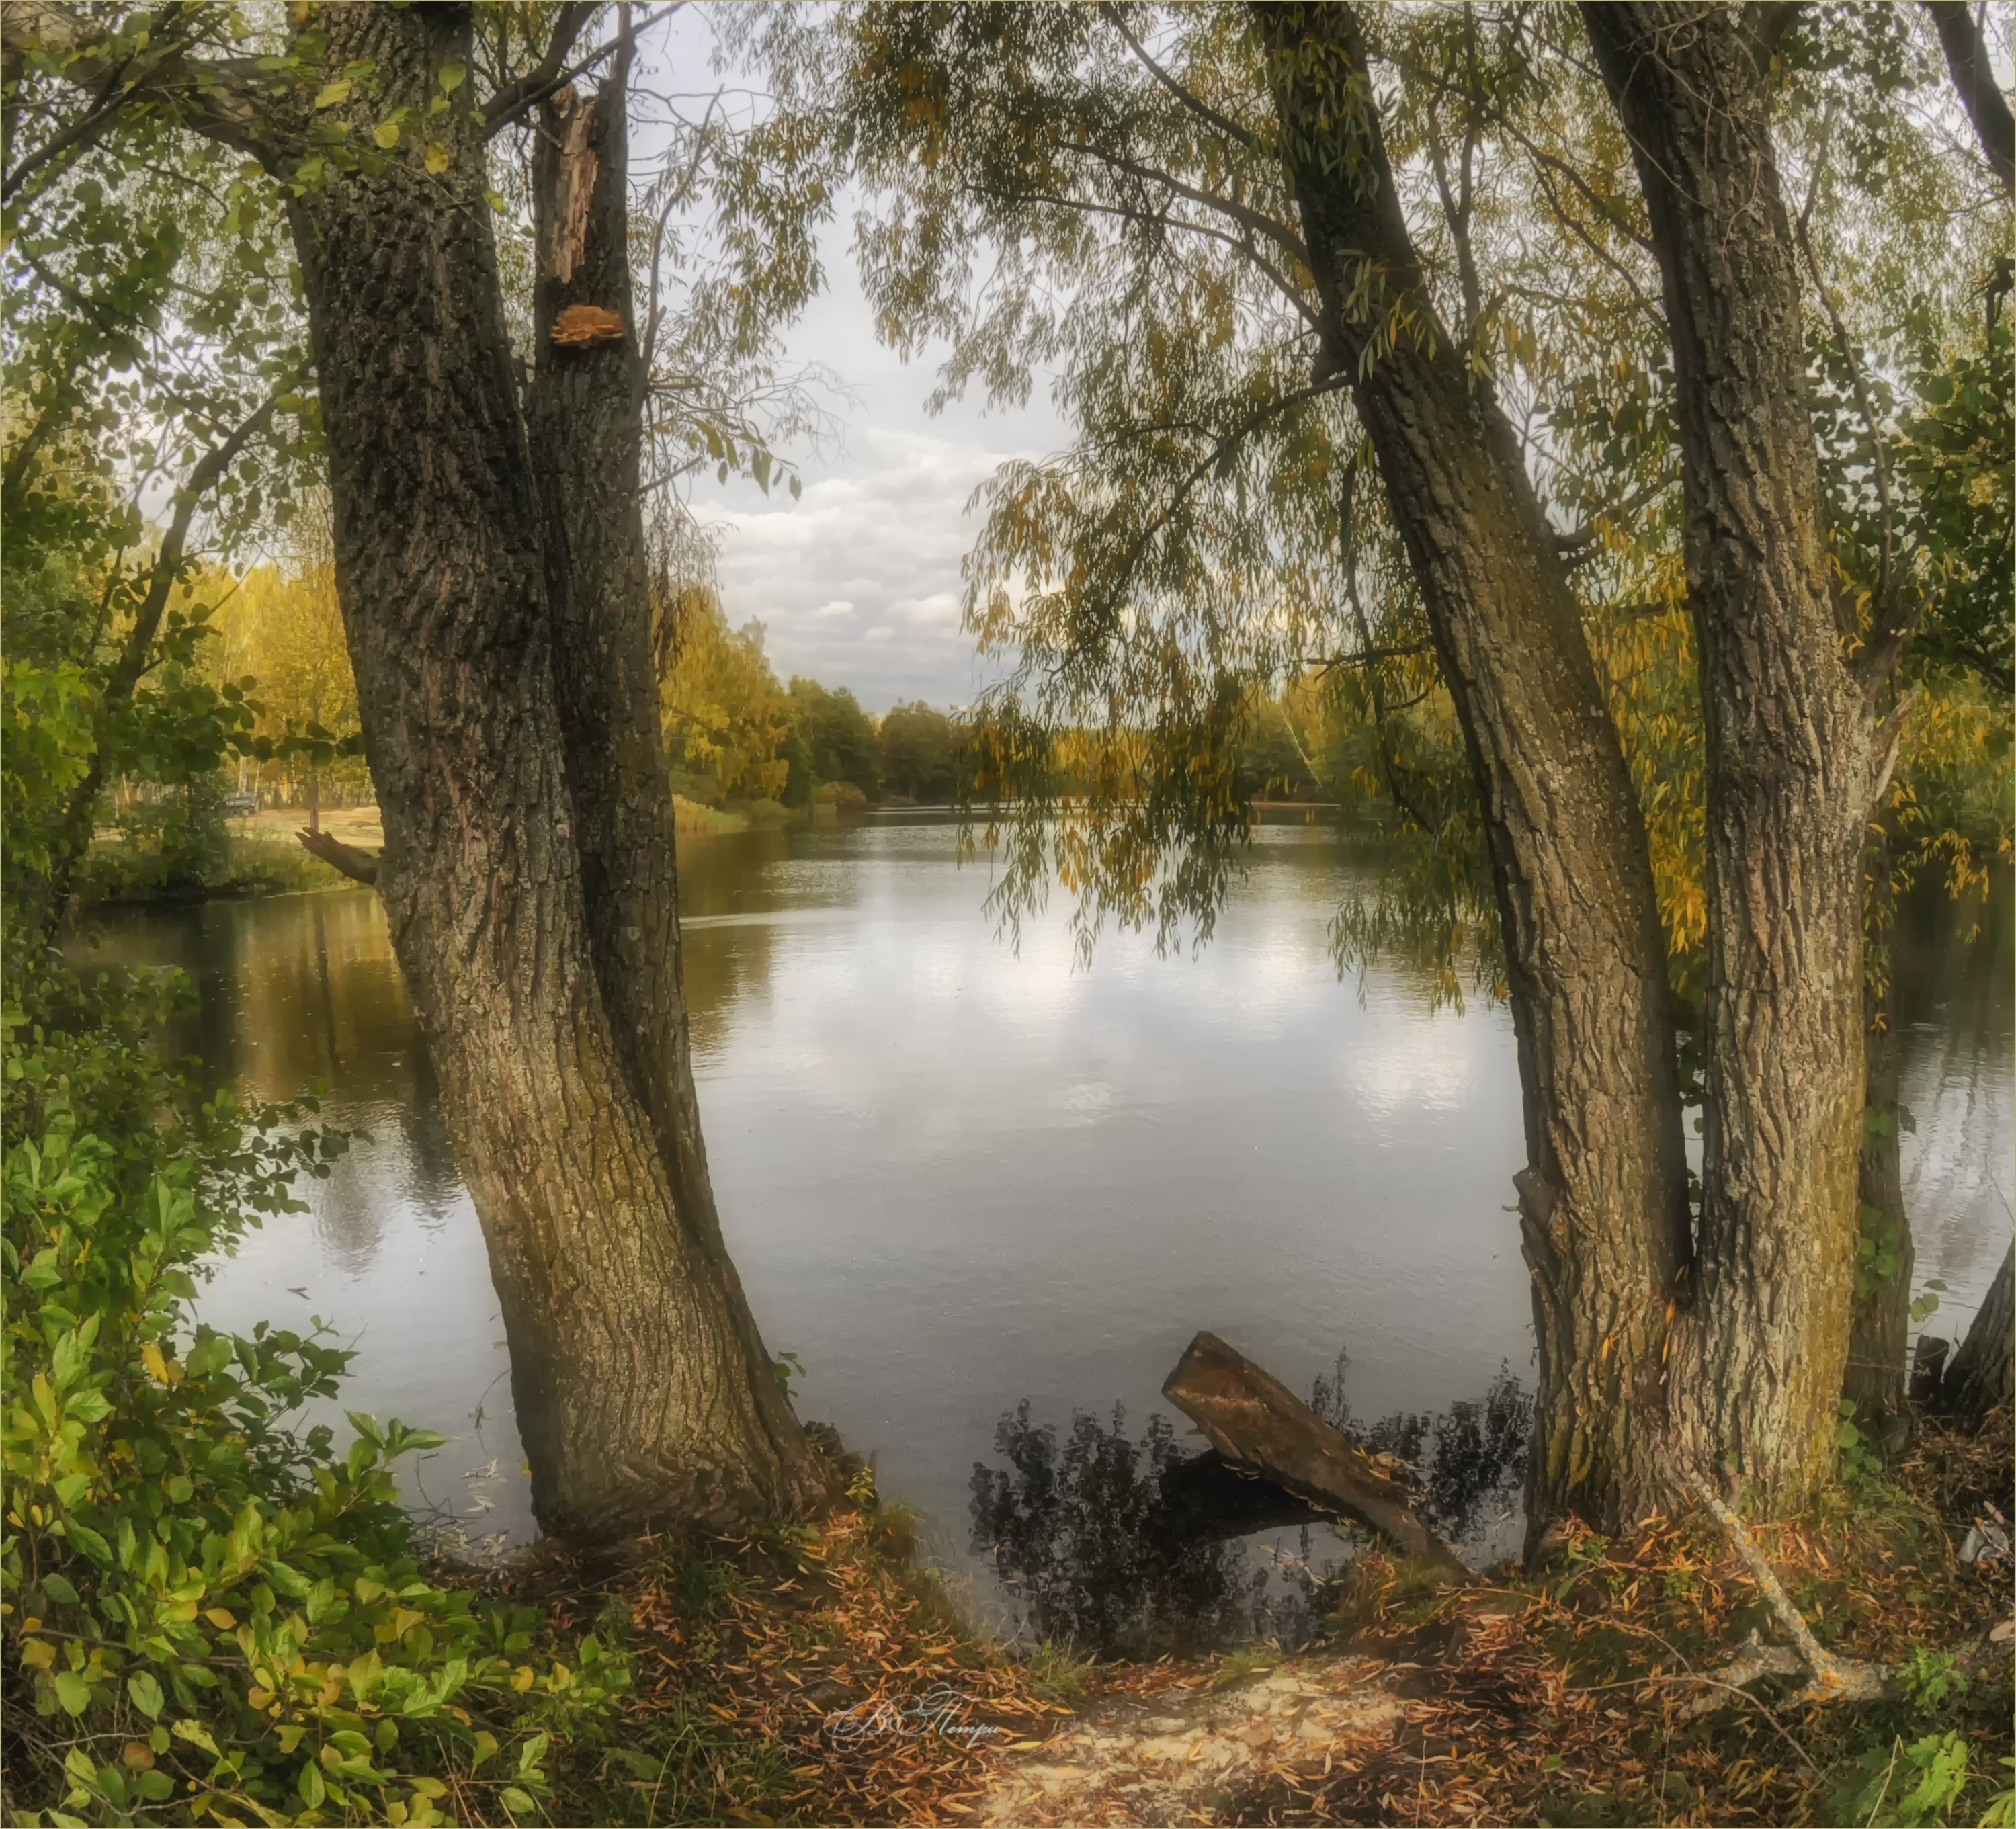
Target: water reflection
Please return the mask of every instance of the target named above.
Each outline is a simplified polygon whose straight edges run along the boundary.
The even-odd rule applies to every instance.
[[[1032,1426],[1086,1410],[1147,1417],[1165,1373],[1200,1327],[1233,1339],[1298,1390],[1330,1375],[1340,1334],[1354,1342],[1351,1400],[1366,1423],[1366,1435],[1421,1463],[1432,1503],[1439,1465],[1513,1464],[1510,1411],[1485,1393],[1501,1363],[1528,1364],[1531,1305],[1507,1201],[1523,1146],[1513,1035],[1502,1008],[1436,1012],[1404,974],[1337,981],[1327,926],[1355,872],[1324,832],[1269,830],[1202,957],[1158,958],[1146,942],[1111,935],[1089,971],[1076,968],[1060,911],[1006,949],[983,916],[986,867],[959,869],[947,826],[913,826],[682,839],[679,858],[697,1081],[725,1233],[772,1348],[797,1353],[808,1374],[800,1406],[877,1461],[882,1488],[927,1514],[931,1554],[988,1600],[992,1561],[969,1550],[970,1470],[994,1441],[1004,1394],[1029,1394]],[[530,1534],[531,1521],[489,1267],[374,894],[360,891],[117,913],[80,964],[181,965],[198,981],[201,1006],[173,1039],[217,1082],[279,1099],[327,1083],[326,1120],[372,1136],[303,1194],[312,1212],[254,1235],[203,1291],[208,1319],[238,1330],[327,1317],[358,1353],[345,1403],[456,1436],[412,1488],[480,1533]],[[1975,949],[1957,945],[1948,905],[1919,901],[1898,949],[1906,1099],[1918,1118],[1903,1154],[1922,1274],[1950,1285],[1938,1323],[1957,1328],[2009,1236],[2012,976],[2007,922]],[[1132,1467],[1168,1520],[1205,1469],[1135,1442]],[[1252,1552],[1220,1536],[1228,1560],[1180,1577],[1251,1621]],[[1302,1522],[1269,1518],[1269,1603],[1292,1598]],[[1119,1449],[1086,1442],[1077,1458],[1118,1486]],[[1478,1513],[1474,1561],[1492,1556],[1495,1498]],[[1058,1537],[1095,1561],[1098,1530],[1065,1522]],[[1053,1462],[1061,1478],[1077,1425],[1060,1426]],[[1318,1556],[1342,1553],[1327,1526],[1310,1526]]]
[[[1125,1406],[1115,1406],[1110,1425],[1081,1410],[1061,1446],[1054,1428],[1035,1424],[1026,1399],[996,1428],[995,1450],[1009,1464],[1006,1471],[974,1464],[971,1510],[973,1550],[992,1559],[1017,1626],[1025,1636],[1070,1643],[1085,1651],[1150,1658],[1260,1638],[1299,1644],[1318,1629],[1328,1563],[1312,1566],[1312,1541],[1319,1532],[1337,1543],[1321,1514],[1260,1482],[1241,1480],[1214,1455],[1191,1456],[1177,1447],[1173,1425],[1156,1414],[1137,1440],[1126,1431]],[[1296,1556],[1283,1557],[1273,1542],[1250,1543],[1236,1534],[1301,1520]]]
[[[969,1512],[973,1551],[989,1560],[1009,1600],[1011,1628],[1024,1637],[1067,1642],[1103,1654],[1184,1655],[1254,1640],[1298,1646],[1322,1631],[1334,1585],[1367,1541],[1363,1533],[1265,1481],[1245,1475],[1214,1451],[1186,1453],[1168,1418],[1152,1413],[1138,1438],[1127,1431],[1125,1406],[1115,1405],[1109,1423],[1077,1410],[1067,1436],[1034,1420],[1026,1399],[996,1426],[994,1449],[1006,1467],[974,1464]],[[1483,1396],[1435,1413],[1395,1412],[1366,1427],[1354,1416],[1344,1389],[1348,1356],[1340,1349],[1331,1372],[1316,1380],[1311,1407],[1370,1452],[1396,1457],[1431,1526],[1477,1566],[1509,1552],[1518,1539],[1522,1471],[1533,1410],[1530,1396],[1505,1367]]]

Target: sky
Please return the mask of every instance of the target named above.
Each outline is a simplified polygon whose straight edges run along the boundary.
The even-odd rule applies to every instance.
[[[956,404],[934,418],[924,405],[938,378],[936,355],[905,362],[877,341],[851,250],[851,211],[827,236],[828,289],[787,336],[786,363],[819,362],[838,376],[851,397],[835,404],[844,430],[837,448],[823,454],[791,453],[804,477],[801,499],[776,487],[767,496],[751,481],[704,481],[692,498],[697,516],[717,536],[718,584],[730,622],[764,622],[767,651],[780,679],[806,673],[830,687],[848,686],[872,713],[920,697],[940,707],[970,704],[986,676],[960,624],[961,562],[978,528],[967,502],[1001,462],[1015,456],[1043,456],[1065,443],[1065,430],[1039,388],[1026,409],[985,412],[974,402]]]
[[[1049,455],[1069,441],[1040,382],[1025,409],[986,412],[977,401],[955,404],[935,417],[925,409],[944,350],[931,351],[906,364],[878,341],[851,250],[855,200],[844,196],[822,240],[827,289],[785,333],[781,369],[818,364],[836,376],[846,397],[830,401],[841,434],[832,449],[779,448],[802,475],[801,498],[739,477],[722,486],[704,471],[690,499],[698,518],[715,534],[721,597],[730,623],[763,622],[767,652],[780,679],[806,673],[830,688],[848,687],[873,714],[920,698],[941,707],[970,704],[987,677],[960,625],[961,563],[979,527],[967,502],[1003,460]],[[716,73],[707,9],[688,8],[652,34],[643,47],[638,86],[678,97],[689,115],[725,81],[732,113],[763,106],[740,72]],[[633,116],[633,178],[643,178],[655,153],[648,106]]]

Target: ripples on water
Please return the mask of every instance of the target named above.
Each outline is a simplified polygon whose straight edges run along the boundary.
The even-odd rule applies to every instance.
[[[1425,988],[1395,971],[1339,982],[1328,954],[1328,922],[1356,880],[1322,831],[1267,829],[1208,949],[1167,959],[1131,936],[1105,938],[1089,970],[1075,969],[1061,910],[1006,946],[981,913],[986,867],[956,868],[949,827],[911,825],[681,840],[686,965],[704,1121],[725,1229],[770,1347],[802,1361],[800,1406],[876,1460],[880,1489],[927,1514],[931,1551],[989,1617],[1039,1630],[1083,1607],[1039,1567],[1046,1542],[1082,1560],[1098,1537],[1086,1496],[1108,1489],[1164,1533],[1157,1551],[1114,1549],[1120,1568],[1169,1555],[1174,1460],[1197,1444],[1154,1423],[1161,1383],[1193,1332],[1209,1327],[1298,1390],[1317,1391],[1348,1339],[1358,1413],[1395,1419],[1388,1446],[1434,1470],[1503,1449],[1514,1381],[1530,1375],[1530,1307],[1509,1202],[1523,1147],[1510,1023],[1501,1007],[1431,1011]],[[328,1181],[304,1188],[311,1213],[253,1235],[205,1291],[207,1318],[232,1328],[322,1316],[358,1353],[344,1403],[443,1430],[455,1439],[419,1469],[412,1494],[475,1538],[523,1539],[532,1529],[497,1309],[477,1224],[459,1177],[375,895],[360,891],[121,913],[105,922],[101,961],[183,965],[200,981],[202,1012],[179,1041],[216,1078],[275,1099],[328,1082],[327,1122],[370,1132]],[[1942,902],[1914,902],[1896,950],[1914,1133],[1903,1151],[1921,1277],[1949,1285],[1935,1330],[1961,1331],[2007,1240],[2012,1127],[2011,953],[2004,898],[1996,934],[1964,947]],[[1114,1631],[1151,1640],[1179,1615],[1291,1633],[1299,1586],[1352,1552],[1327,1525],[1282,1525],[1240,1547],[1197,1543]],[[1473,1555],[1517,1546],[1503,1516]],[[1053,1497],[1038,1503],[1027,1482],[1048,1453]]]

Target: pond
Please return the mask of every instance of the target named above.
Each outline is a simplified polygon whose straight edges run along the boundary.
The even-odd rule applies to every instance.
[[[1113,1524],[1150,1504],[1165,1465],[1196,1438],[1153,1428],[1161,1381],[1199,1328],[1217,1332],[1290,1384],[1367,1420],[1408,1411],[1381,1439],[1411,1456],[1435,1438],[1469,1485],[1449,1505],[1471,1554],[1517,1546],[1509,1478],[1531,1349],[1530,1305],[1509,1202],[1522,1141],[1511,1022],[1502,1006],[1442,1007],[1403,970],[1339,978],[1329,948],[1332,914],[1365,880],[1323,828],[1264,827],[1211,945],[1161,957],[1143,937],[1106,935],[1089,967],[1075,963],[1063,901],[1010,945],[984,915],[986,863],[959,866],[949,823],[901,819],[840,829],[680,837],[688,985],[703,1121],[725,1231],[772,1352],[796,1356],[797,1406],[874,1461],[880,1492],[920,1510],[926,1550],[991,1622],[1121,1642],[1190,1619],[1201,1633],[1287,1630],[1306,1573],[1346,1551],[1326,1526],[1174,1547]],[[296,1218],[274,1222],[215,1267],[201,1307],[218,1327],[324,1323],[358,1353],[344,1404],[441,1431],[453,1439],[408,1477],[413,1502],[478,1545],[522,1541],[533,1532],[496,1298],[374,893],[364,890],[108,913],[94,961],[181,965],[198,981],[202,1006],[181,1042],[218,1082],[276,1099],[326,1082],[324,1122],[368,1132]],[[1903,1157],[1922,1280],[1948,1286],[1935,1331],[1961,1330],[2000,1258],[2011,1222],[2013,972],[2007,924],[1967,945],[1942,898],[1910,903],[1897,948],[1913,1133]]]

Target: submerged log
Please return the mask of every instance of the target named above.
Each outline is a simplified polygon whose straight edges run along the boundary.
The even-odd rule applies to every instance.
[[[1218,1453],[1236,1466],[1269,1479],[1296,1496],[1376,1532],[1407,1556],[1456,1575],[1467,1576],[1464,1564],[1422,1522],[1407,1488],[1384,1473],[1366,1453],[1296,1397],[1281,1383],[1216,1336],[1200,1332],[1162,1386],[1164,1395],[1200,1428]]]

